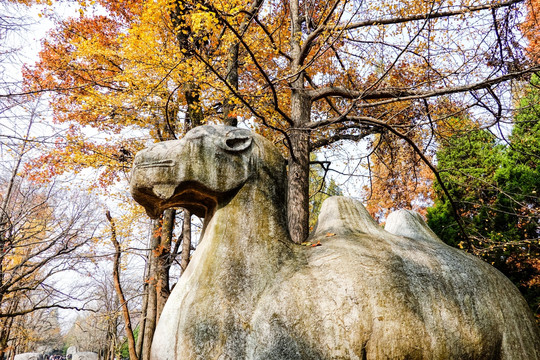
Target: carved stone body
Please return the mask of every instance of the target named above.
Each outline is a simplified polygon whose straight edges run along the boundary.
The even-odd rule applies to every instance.
[[[16,360],[41,360],[43,359],[43,355],[40,353],[21,353],[23,354],[19,354],[15,355],[13,359]]]
[[[76,352],[72,354],[72,360],[98,360],[99,358],[98,354],[94,352]]]
[[[159,144],[138,154],[135,161],[131,184],[133,196],[155,217],[164,209],[171,206],[184,206],[205,217],[204,235],[189,266],[170,296],[156,329],[151,356],[154,360],[195,359],[540,359],[540,337],[538,328],[524,300],[510,281],[489,265],[440,241],[418,217],[408,212],[401,212],[388,219],[387,232],[378,226],[359,202],[344,197],[332,197],[325,202],[311,241],[322,245],[310,248],[291,243],[286,229],[285,198],[285,162],[273,145],[263,138],[245,130],[220,126],[207,126],[194,129],[181,140]]]
[[[75,346],[71,346],[67,348],[66,352],[66,356],[70,357],[71,356],[75,353],[77,352],[77,348]]]

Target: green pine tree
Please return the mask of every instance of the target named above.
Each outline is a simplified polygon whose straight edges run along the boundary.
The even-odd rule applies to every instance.
[[[435,185],[437,197],[432,208],[428,209],[428,224],[438,234],[441,239],[450,245],[464,248],[467,243],[473,246],[467,248],[496,267],[512,280],[520,288],[540,323],[540,169],[538,165],[540,161],[540,98],[539,79],[535,75],[532,79],[531,85],[520,101],[519,110],[515,113],[513,130],[507,141],[499,141],[487,130],[475,130],[461,135],[457,134],[439,148],[437,155],[438,165],[442,178],[458,208],[466,233],[462,233],[453,216],[450,202],[443,195],[439,185]]]
[[[493,206],[497,192],[495,180],[495,174],[501,163],[504,147],[497,143],[495,136],[486,130],[474,130],[463,134],[457,134],[450,138],[448,142],[442,146],[437,153],[438,165],[441,173],[441,177],[454,201],[457,205],[468,236],[479,240],[489,238],[491,233],[497,226],[493,217],[495,213]],[[439,185],[435,183],[436,197],[434,207],[428,209],[428,224],[449,245],[463,247],[466,240],[453,216],[452,208],[449,199],[444,196]]]

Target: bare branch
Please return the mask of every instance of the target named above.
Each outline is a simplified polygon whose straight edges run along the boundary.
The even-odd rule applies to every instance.
[[[391,125],[373,118],[368,117],[346,116],[342,116],[340,121],[348,121],[369,124],[375,125],[385,129],[391,133],[406,141],[418,155],[422,161],[433,173],[450,203],[452,207],[454,217],[459,226],[462,233],[469,243],[469,246],[472,246],[465,230],[456,205],[446,186],[442,180],[440,174],[435,165],[432,164],[425,154],[411,138],[397,130]]]
[[[362,91],[353,90],[342,87],[326,87],[306,91],[313,101],[317,101],[326,97],[340,97],[357,101],[362,100],[373,100],[388,99],[388,100],[358,105],[359,108],[365,108],[378,106],[403,101],[422,99],[439,96],[491,88],[493,86],[521,76],[540,71],[540,65],[526,69],[513,72],[497,77],[478,82],[474,84],[430,90],[413,90],[401,88],[388,88],[379,90],[375,90],[365,93]]]
[[[441,18],[450,17],[458,15],[467,14],[484,10],[488,10],[512,6],[512,5],[526,1],[524,0],[510,0],[503,2],[495,2],[476,6],[464,7],[457,10],[451,11],[434,12],[429,14],[415,14],[407,16],[403,16],[394,18],[382,18],[376,19],[353,23],[341,27],[337,27],[336,30],[351,30],[374,25],[390,25],[416,21]]]

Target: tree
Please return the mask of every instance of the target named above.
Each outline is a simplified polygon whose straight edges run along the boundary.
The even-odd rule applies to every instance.
[[[536,61],[540,60],[540,42],[538,39],[538,34],[540,31],[540,15],[538,11],[540,4],[538,0],[529,0],[527,4],[526,21],[522,24],[521,28],[524,34],[528,41],[527,55],[532,61]]]
[[[503,214],[498,217],[508,224],[508,231],[502,233],[503,239],[502,250],[500,242],[496,253],[502,253],[498,258],[501,270],[520,288],[540,323],[540,199],[538,195],[540,191],[540,170],[539,166],[540,150],[540,93],[538,89],[539,78],[533,75],[530,85],[521,99],[514,120],[514,124],[502,163],[495,176],[498,186],[503,189],[498,193],[496,202],[498,210]]]
[[[80,104],[80,115],[96,114],[95,119],[118,119],[119,112],[131,119],[143,109],[178,109],[176,99],[187,102],[191,90],[187,89],[183,100],[175,94],[180,85],[174,86],[167,81],[183,68],[188,78],[198,78],[194,97],[206,99],[195,103],[206,119],[232,112],[256,118],[267,127],[263,132],[281,137],[289,149],[290,229],[296,242],[307,236],[309,152],[343,139],[357,141],[382,132],[389,132],[402,139],[418,153],[425,151],[423,144],[415,144],[413,133],[423,133],[422,138],[432,136],[431,108],[438,96],[461,98],[464,108],[478,107],[496,111],[506,89],[505,82],[536,70],[538,65],[523,63],[515,25],[519,19],[516,14],[523,2],[519,0],[493,3],[487,1],[475,4],[438,1],[408,2],[396,6],[392,3],[352,3],[337,1],[326,4],[293,1],[284,3],[267,1],[217,3],[196,1],[147,3],[128,1],[119,6],[104,0],[99,3],[110,12],[111,17],[83,18],[80,23],[86,28],[75,31],[97,33],[71,42],[79,54],[95,67],[73,68],[72,83],[51,84],[41,80],[34,90],[55,89],[65,92],[78,89],[70,101],[58,101],[58,108],[65,114],[79,111],[65,104]],[[427,108],[423,120],[412,124],[395,124],[392,120],[404,109],[420,106]],[[125,96],[141,89],[143,94],[155,94],[156,107],[134,99],[149,99],[135,95],[130,102]],[[173,116],[166,111],[154,123],[164,122],[166,129],[174,127]],[[138,82],[135,75],[148,74],[148,64],[153,64],[153,81]],[[163,52],[174,36],[182,54]],[[143,61],[146,56],[159,52],[163,61]],[[419,156],[430,170],[437,171],[427,157]],[[164,59],[181,60],[172,66],[163,66]],[[138,71],[130,72],[124,59],[128,60]],[[68,32],[74,29],[69,23],[65,25]],[[478,64],[492,67],[488,72]],[[58,65],[57,71],[71,67]],[[100,154],[102,148],[88,150]],[[30,76],[39,79],[41,75],[34,73]],[[485,117],[474,121],[486,123]],[[90,58],[87,50],[96,51]],[[213,26],[221,30],[208,32]],[[124,47],[118,39],[131,45]],[[164,134],[158,127],[155,134]],[[150,47],[153,51],[138,51]],[[157,89],[166,88],[162,95]],[[202,70],[208,66],[210,74]],[[75,132],[74,139],[82,137]]]
[[[11,318],[26,315],[41,309],[58,308],[78,308],[72,303],[74,294],[54,280],[62,273],[70,271],[85,260],[81,253],[88,251],[88,247],[94,243],[93,215],[95,211],[82,195],[75,200],[60,192],[52,186],[47,188],[38,188],[23,184],[17,184],[5,213],[7,225],[4,231],[0,290],[2,301],[0,308],[0,331],[7,336],[2,338],[2,346],[8,345],[3,341],[8,339],[12,323]],[[65,201],[72,202],[67,205]]]
[[[369,183],[364,188],[368,210],[379,222],[384,222],[390,212],[400,209],[412,209],[425,216],[427,207],[432,206],[433,190],[433,185],[436,180],[434,173],[430,167],[413,147],[409,146],[406,140],[392,133],[382,133],[373,137],[372,142],[368,145],[369,155],[366,167],[369,173]],[[430,120],[430,131],[420,128],[416,131],[410,133],[409,139],[422,146],[422,154],[429,162],[434,163],[435,153],[439,145],[447,141],[450,136],[458,136],[471,127],[470,115],[463,109],[463,105],[443,97],[429,106],[425,103],[403,109],[399,113],[393,120],[394,126],[406,126],[410,123],[422,123],[427,116]]]
[[[496,108],[506,87],[500,84],[538,69],[523,65],[512,24],[518,21],[515,13],[521,2],[514,0],[500,3],[485,2],[480,4],[433,2],[408,2],[397,7],[390,3],[373,5],[368,3],[354,4],[338,1],[323,5],[308,2],[234,2],[225,4],[199,1],[145,4],[128,2],[129,16],[115,15],[126,24],[135,18],[142,19],[130,34],[122,39],[129,42],[139,38],[148,41],[147,33],[157,35],[147,27],[158,18],[166,24],[162,29],[173,29],[180,47],[190,57],[180,57],[190,66],[200,70],[207,65],[214,77],[199,72],[202,86],[198,88],[205,98],[206,118],[212,118],[211,108],[233,102],[248,116],[253,116],[284,139],[289,149],[290,228],[293,238],[298,242],[307,236],[309,185],[309,152],[342,139],[360,140],[377,133],[390,132],[404,140],[418,153],[423,153],[423,144],[417,145],[411,136],[412,132],[424,132],[423,137],[430,136],[431,108],[436,97],[471,93],[473,96],[461,96],[465,107]],[[392,123],[398,112],[418,104],[427,108],[422,122],[405,125]],[[112,74],[125,73],[125,69],[106,52],[90,59],[101,65],[102,78],[111,79]],[[80,75],[86,85],[106,89],[102,95],[107,95],[118,86],[124,90],[126,82],[100,82]],[[119,10],[104,0],[101,4],[114,13]],[[436,170],[427,157],[420,157],[432,171]],[[99,111],[100,114],[116,115],[117,104],[111,111]],[[492,66],[492,71],[486,72],[478,63]],[[238,85],[228,75],[238,72]],[[163,9],[169,9],[170,19],[163,18]],[[109,25],[115,38],[117,23]],[[134,47],[124,47],[128,52],[138,53]],[[223,31],[207,32],[214,25]],[[234,61],[236,51],[238,47],[239,61]],[[276,15],[260,17],[261,12]],[[474,20],[474,25],[467,26],[468,20]],[[230,63],[239,64],[231,69]],[[181,58],[173,54],[169,58]]]
[[[427,139],[434,135],[435,121],[431,115],[434,104],[442,97],[458,100],[465,109],[476,107],[490,110],[496,114],[508,81],[538,70],[538,65],[527,66],[522,60],[516,39],[521,35],[513,30],[521,1],[492,2],[486,1],[472,4],[468,2],[418,1],[395,4],[391,2],[376,3],[331,1],[327,3],[294,0],[286,2],[271,2],[245,4],[189,1],[189,8],[193,10],[187,17],[192,26],[188,41],[195,45],[200,39],[205,39],[207,46],[202,49],[192,45],[192,54],[208,67],[215,76],[213,94],[208,96],[211,102],[220,103],[218,99],[235,99],[236,109],[247,117],[254,117],[266,127],[266,133],[271,132],[282,139],[288,148],[289,164],[289,227],[294,241],[300,242],[307,236],[308,226],[309,182],[309,152],[341,140],[359,141],[374,134],[389,133],[407,143],[437,178],[436,168],[425,154],[425,142],[416,143],[416,138]],[[236,42],[239,46],[238,88],[227,80],[229,54],[225,49]],[[403,110],[425,107],[424,115],[406,124],[393,121]],[[205,29],[217,25],[222,31],[208,34]],[[474,122],[486,124],[487,118],[478,117]],[[187,3],[175,1],[176,8]]]
[[[78,308],[71,302],[78,294],[57,283],[59,275],[80,267],[88,259],[86,255],[96,240],[99,221],[94,217],[95,205],[91,197],[78,192],[74,189],[68,192],[59,179],[48,184],[36,184],[30,181],[22,169],[28,158],[35,154],[35,144],[46,141],[46,135],[34,136],[34,131],[43,129],[40,119],[37,105],[30,106],[28,115],[20,108],[11,110],[9,122],[3,122],[2,140],[0,150],[3,155],[0,172],[0,267],[0,353],[4,353],[13,337],[15,326],[24,322],[21,317],[31,317],[34,312],[57,308]]]
[[[455,220],[450,213],[448,200],[442,195],[439,186],[434,208],[428,209],[428,223],[439,236],[450,245],[468,248],[472,253],[482,257],[507,275],[520,289],[539,319],[540,289],[537,284],[540,277],[540,264],[537,257],[540,253],[539,238],[540,220],[538,191],[540,187],[540,174],[538,168],[538,160],[540,154],[538,89],[534,86],[539,80],[534,76],[531,84],[518,104],[511,135],[506,143],[497,140],[495,136],[487,130],[478,129],[460,137],[455,136],[437,152],[438,164],[442,178],[456,201],[468,235],[467,239],[460,233]]]
[[[44,41],[39,63],[25,70],[27,92],[50,92],[54,121],[70,126],[66,137],[57,140],[53,147],[42,148],[43,155],[28,165],[27,169],[36,180],[52,175],[89,168],[99,169],[100,178],[96,185],[110,197],[109,186],[126,179],[132,155],[146,143],[179,138],[192,123],[200,123],[199,110],[193,108],[197,90],[185,88],[183,79],[198,77],[198,65],[189,63],[174,44],[174,34],[160,18],[162,11],[153,3],[141,1],[110,2],[100,1],[106,15],[93,16],[90,9],[80,17],[61,20]],[[148,245],[146,282],[144,307],[145,313],[142,319],[138,348],[149,349],[154,327],[170,291],[169,270],[179,250],[173,238],[177,215],[175,210],[168,210],[161,219],[153,224],[153,235]],[[92,127],[107,139],[87,137],[85,130]],[[189,250],[189,235],[185,234],[182,238]],[[141,211],[133,209],[135,215]],[[188,264],[185,257],[184,268]]]
[[[107,327],[115,320],[119,320],[116,317],[107,322],[104,317],[90,313],[86,315],[80,316],[75,320],[73,324],[64,337],[65,341],[68,346],[75,346],[78,351],[89,351],[96,352],[108,360],[110,340],[109,330],[113,330]]]
[[[115,290],[122,309],[122,315],[124,319],[130,360],[138,360],[135,339],[131,321],[131,316],[121,283],[120,278],[120,267],[121,247],[116,235],[116,227],[109,211],[107,211],[106,216],[110,223],[111,231],[111,240],[115,248],[113,270],[113,278]]]
[[[444,241],[453,246],[464,248],[469,246],[468,242],[470,238],[477,239],[488,238],[490,233],[504,231],[499,227],[507,225],[495,218],[492,209],[497,191],[497,186],[495,180],[495,174],[500,165],[503,148],[497,142],[495,136],[486,130],[477,129],[469,132],[464,136],[453,136],[448,143],[437,152],[438,164],[443,182],[447,185],[450,195],[454,198],[463,217],[469,238],[465,237],[466,235],[461,232],[452,214],[452,210],[448,198],[441,194],[440,186],[435,186],[438,191],[438,196],[434,208],[428,210],[428,221],[430,226]]]
[[[65,336],[66,347],[75,346],[78,351],[90,351],[98,353],[102,359],[112,360],[119,357],[128,332],[125,324],[122,320],[124,306],[128,306],[128,311],[132,317],[140,317],[140,311],[135,311],[136,307],[141,305],[133,299],[139,299],[140,287],[135,276],[125,270],[121,285],[125,303],[121,303],[116,291],[115,278],[110,276],[112,270],[109,263],[96,263],[89,273],[78,281],[78,285],[85,289],[87,305],[84,312],[80,312],[76,320],[72,322],[71,326]],[[112,253],[105,256],[116,257],[116,253]],[[118,265],[126,269],[127,264]]]
[[[400,209],[408,209],[416,211],[424,215],[426,207],[430,205],[432,196],[432,188],[434,177],[430,169],[423,163],[421,159],[403,140],[389,134],[382,134],[376,138],[373,150],[368,163],[368,170],[370,174],[370,183],[363,188],[367,199],[367,209],[377,221],[384,222],[390,212]]]
[[[58,311],[55,309],[46,309],[33,312],[23,317],[18,317],[14,320],[10,336],[7,340],[10,345],[10,348],[5,359],[10,359],[12,355],[27,352],[38,352],[49,353],[56,350],[57,351],[62,349],[63,341],[58,316]]]

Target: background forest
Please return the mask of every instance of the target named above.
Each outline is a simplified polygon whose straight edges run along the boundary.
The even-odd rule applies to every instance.
[[[330,195],[346,195],[360,199],[380,224],[392,210],[405,208],[419,211],[443,241],[479,257],[496,267],[517,285],[540,323],[540,2],[536,0],[286,0],[186,0],[33,0],[0,0],[0,360],[27,351],[63,351],[69,346],[99,353],[102,358],[148,359],[153,332],[165,301],[197,245],[201,221],[184,209],[168,209],[158,221],[151,221],[130,196],[127,183],[134,153],[155,142],[181,138],[190,128],[211,122],[253,129],[274,142],[288,160],[288,221],[292,240],[301,245],[315,224],[321,202]]]

